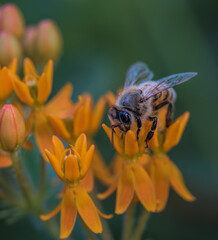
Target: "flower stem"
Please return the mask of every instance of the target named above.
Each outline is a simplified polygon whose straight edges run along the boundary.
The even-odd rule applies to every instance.
[[[98,239],[93,235],[93,233],[91,231],[84,222],[80,216],[80,218],[81,222],[86,233],[89,239],[94,240]]]
[[[144,231],[146,228],[149,217],[149,212],[148,212],[145,210],[144,209],[139,219],[135,232],[134,232],[132,240],[140,240]]]
[[[123,231],[122,239],[125,240],[129,240],[131,236],[131,234],[133,222],[134,215],[135,205],[134,203],[131,203],[126,213],[124,222]]]
[[[39,189],[39,193],[38,197],[40,201],[43,197],[45,190],[46,174],[46,165],[45,161],[41,155],[40,158],[40,178]]]
[[[10,194],[14,196],[16,196],[17,192],[15,190],[12,186],[2,174],[0,174],[0,183],[8,192]]]
[[[9,203],[14,206],[17,207],[19,206],[19,203],[15,200],[13,199],[2,191],[0,189],[0,198],[4,200],[4,201]]]
[[[32,203],[31,202],[30,196],[29,193],[29,189],[28,189],[26,184],[27,182],[27,180],[26,180],[21,168],[21,166],[16,152],[10,154],[13,164],[13,165],[18,182],[20,188],[23,195],[23,196],[28,204]]]

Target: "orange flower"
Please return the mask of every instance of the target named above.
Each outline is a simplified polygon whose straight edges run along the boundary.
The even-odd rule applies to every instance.
[[[79,101],[75,104],[75,108],[73,114],[69,118],[63,119],[53,114],[49,115],[49,121],[54,131],[62,138],[69,143],[73,143],[78,136],[82,133],[84,133],[89,137],[88,145],[90,146],[93,142],[92,138],[98,129],[102,120],[105,108],[106,101],[104,96],[99,99],[95,106],[92,98],[88,93],[83,95],[79,96]],[[94,154],[94,156],[92,165],[92,169],[97,178],[101,181],[107,185],[111,183],[111,178],[110,173],[107,167],[104,162],[100,153],[97,148]],[[93,181],[93,175],[91,171],[87,176],[89,176],[89,181]]]
[[[190,113],[186,112],[178,118],[175,121],[170,127],[166,129],[163,126],[163,120],[165,116],[165,112],[163,111],[159,114],[161,115],[158,121],[158,126],[155,132],[153,137],[149,143],[149,146],[153,152],[151,159],[147,165],[146,168],[148,171],[154,185],[156,194],[157,204],[157,211],[161,211],[165,208],[168,198],[170,185],[181,197],[187,201],[193,201],[196,199],[188,190],[185,185],[183,177],[180,171],[176,165],[172,162],[166,154],[172,148],[178,144],[181,138],[189,118],[189,114]]]
[[[12,84],[12,75],[9,73],[11,73],[15,74],[17,70],[17,59],[14,59],[9,65],[8,67],[4,67],[1,69],[0,70],[0,104],[1,106],[1,103],[5,103],[3,102],[8,98],[11,93],[13,89]]]
[[[87,140],[85,134],[81,134],[76,141],[75,145],[67,149],[65,149],[63,144],[57,137],[53,136],[53,148],[54,154],[45,149],[45,151],[48,158],[53,168],[57,175],[65,184],[62,194],[62,201],[54,210],[49,213],[45,215],[40,216],[42,220],[46,221],[53,217],[59,212],[61,212],[60,235],[61,239],[68,237],[73,230],[78,212],[82,219],[86,224],[93,232],[98,233],[102,232],[102,226],[99,215],[101,215],[106,218],[110,218],[112,216],[107,216],[101,213],[96,207],[91,198],[88,194],[86,189],[81,180],[85,177],[93,157],[94,151],[94,144],[87,150]]]
[[[59,92],[50,102],[45,105],[43,105],[51,92],[52,87],[53,69],[53,62],[50,60],[45,67],[42,74],[39,76],[33,64],[30,59],[26,58],[24,61],[24,78],[22,82],[15,74],[12,81],[14,90],[20,100],[33,109],[29,116],[27,120],[27,127],[29,130],[29,134],[33,130],[36,141],[40,151],[44,158],[47,160],[44,150],[46,148],[52,150],[52,140],[53,131],[48,121],[48,117],[51,113],[56,116],[63,118],[71,114],[73,109],[73,105],[70,99],[72,94],[72,85],[69,83],[64,86]]]
[[[145,208],[149,211],[154,212],[156,209],[156,205],[155,194],[152,182],[147,172],[142,165],[148,158],[146,153],[144,153],[145,146],[145,142],[136,141],[136,135],[133,130],[129,130],[124,137],[117,128],[114,133],[113,139],[113,143],[116,150],[119,154],[118,160],[118,164],[116,166],[116,174],[117,176],[112,184],[106,192],[98,195],[99,199],[105,199],[114,192],[117,188],[115,213],[120,214],[124,213],[130,204],[133,199],[134,193],[135,193],[139,200]],[[109,138],[112,142],[112,133],[110,128],[103,124],[103,127]],[[141,151],[143,145],[144,149]]]

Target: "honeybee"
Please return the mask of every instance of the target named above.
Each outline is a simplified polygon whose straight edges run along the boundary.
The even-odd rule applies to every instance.
[[[113,136],[114,128],[118,127],[121,132],[125,134],[128,130],[133,129],[134,123],[137,122],[137,140],[142,124],[147,120],[152,121],[151,128],[147,135],[145,139],[146,145],[147,147],[149,141],[152,137],[156,128],[158,119],[158,112],[163,106],[167,107],[166,122],[166,127],[169,127],[172,121],[173,112],[173,108],[176,97],[176,93],[173,87],[189,80],[198,74],[194,72],[181,73],[168,76],[156,81],[152,81],[154,74],[148,67],[145,63],[141,62],[137,62],[130,67],[127,72],[124,86],[123,90],[119,95],[117,99],[115,104],[109,109],[108,116],[110,121],[113,122],[112,129],[112,143],[113,141]]]

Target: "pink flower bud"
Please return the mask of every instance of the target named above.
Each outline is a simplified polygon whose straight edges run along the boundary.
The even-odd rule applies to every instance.
[[[22,55],[22,50],[20,44],[16,38],[14,36],[7,32],[0,32],[0,65],[2,66],[6,66],[15,58],[20,59]]]
[[[62,48],[62,36],[60,31],[56,24],[51,20],[42,20],[37,27],[37,32],[35,45],[36,47],[36,53],[40,61],[46,61],[50,59],[57,60],[60,55]]]
[[[18,110],[13,105],[9,104],[5,104],[2,108],[0,112],[0,145],[3,150],[11,152],[14,151],[20,146],[24,143],[25,137],[25,125],[24,120],[22,116]]]
[[[5,5],[3,5],[0,9],[0,30],[2,31],[6,31],[14,35],[15,36],[20,39],[23,35],[24,31],[24,19],[22,14],[15,4],[7,4]]]
[[[33,26],[28,26],[26,29],[23,40],[23,48],[26,56],[30,58],[34,59],[34,56],[36,51],[35,46],[37,31],[37,27]]]

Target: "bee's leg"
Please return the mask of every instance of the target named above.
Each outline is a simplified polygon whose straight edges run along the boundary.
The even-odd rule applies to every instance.
[[[152,125],[150,130],[147,135],[145,140],[146,146],[146,148],[148,148],[148,144],[149,140],[153,137],[154,132],[157,126],[157,124],[158,118],[156,117],[148,117],[148,120],[152,121]]]
[[[112,145],[114,148],[113,140],[114,142],[114,138],[113,135],[115,131],[114,128],[118,127],[118,125],[111,125],[112,132],[111,135],[112,133],[111,138]]]
[[[139,133],[141,129],[142,124],[141,123],[141,119],[137,117],[136,119],[137,121],[137,141],[139,138]]]
[[[172,122],[173,112],[173,104],[171,103],[169,103],[166,116],[166,125],[167,129],[171,124]]]

